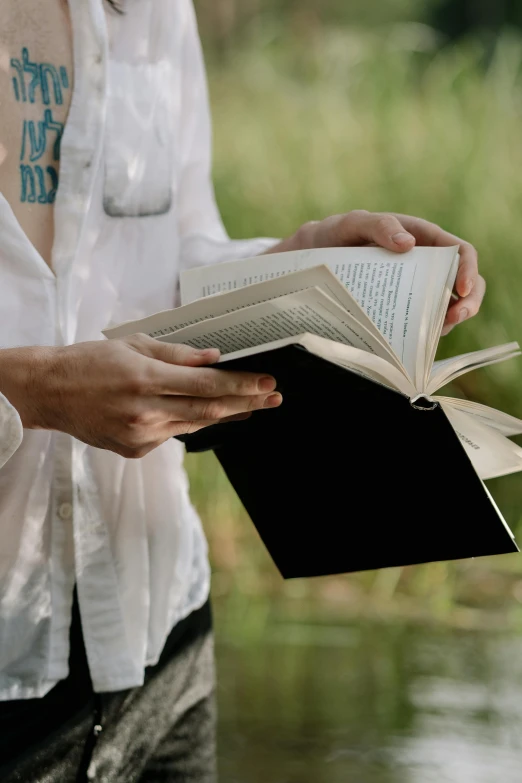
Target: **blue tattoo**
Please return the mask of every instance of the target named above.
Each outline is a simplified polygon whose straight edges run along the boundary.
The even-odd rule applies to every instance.
[[[24,202],[34,203],[36,199],[35,192],[35,182],[33,169],[30,165],[21,164],[20,168],[21,178],[21,201]]]
[[[55,166],[47,166],[45,170],[39,165],[33,165],[46,153],[50,137],[53,144],[53,160],[60,161],[60,144],[64,128],[64,124],[53,119],[52,108],[44,108],[43,119],[39,121],[27,120],[23,121],[20,158],[21,202],[48,204],[54,202],[58,185],[58,174]],[[12,82],[15,99],[19,102],[40,103],[45,107],[63,105],[64,101],[63,91],[69,89],[70,83],[66,67],[62,65],[58,68],[49,62],[37,63],[30,60],[28,47],[23,47],[21,59],[11,57],[10,64],[13,71]],[[51,185],[46,189],[45,174]]]
[[[26,152],[26,136],[28,136],[30,147],[29,158],[30,162],[35,162],[43,155],[47,148],[47,131],[55,132],[55,139],[53,147],[53,157],[56,162],[60,159],[60,143],[64,128],[63,124],[53,120],[52,112],[49,108],[44,111],[44,120],[36,123],[31,120],[25,120],[23,125],[21,155],[19,160],[24,160]],[[38,136],[36,129],[38,126]]]
[[[67,89],[69,86],[69,82],[67,72],[65,66],[60,66],[60,77],[64,88]]]
[[[62,89],[69,89],[69,80],[66,68],[62,65],[58,70],[52,63],[36,63],[30,61],[28,50],[25,46],[22,50],[22,59],[11,58],[10,62],[11,68],[17,72],[12,78],[14,92],[16,101],[36,103],[36,90],[40,87],[41,100],[45,107],[51,105],[51,93],[49,87],[49,81],[52,85],[55,105],[63,105],[63,96]],[[24,74],[29,74],[31,78],[27,88]]]
[[[54,203],[57,190],[58,186],[58,176],[56,170],[53,166],[48,166],[46,170],[50,178],[51,182],[51,189],[47,193],[47,203]]]

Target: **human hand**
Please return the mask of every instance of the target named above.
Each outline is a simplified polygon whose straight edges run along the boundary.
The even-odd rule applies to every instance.
[[[423,219],[400,214],[388,213],[371,213],[364,210],[356,210],[345,214],[333,216],[321,221],[312,221],[301,226],[295,234],[272,248],[269,253],[320,247],[377,245],[397,253],[403,253],[416,246],[459,246],[460,260],[454,291],[456,296],[449,306],[442,333],[447,335],[455,325],[475,315],[480,308],[485,292],[485,282],[478,272],[477,252],[471,244],[433,224]]]
[[[159,342],[143,334],[136,334],[123,339],[80,343],[64,347],[37,347],[0,350],[0,390],[18,411],[25,428],[57,430],[65,432],[90,445],[109,450],[128,458],[140,458],[171,437],[192,432],[224,419],[245,417],[253,410],[278,407],[282,400],[281,395],[273,392],[277,382],[271,377],[251,373],[225,371],[207,367],[219,359],[218,349],[200,351],[187,346]]]

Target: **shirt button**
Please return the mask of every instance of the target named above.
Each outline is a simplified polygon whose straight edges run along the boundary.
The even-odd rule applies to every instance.
[[[63,520],[67,520],[71,519],[73,512],[73,508],[71,503],[65,502],[59,506],[58,511],[58,516]]]

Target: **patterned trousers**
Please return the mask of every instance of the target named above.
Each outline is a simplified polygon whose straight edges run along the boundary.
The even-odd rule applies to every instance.
[[[169,638],[158,664],[146,671],[145,684],[141,687],[113,693],[94,694],[90,685],[83,646],[78,655],[78,639],[74,644],[73,654],[84,659],[71,668],[71,675],[43,699],[0,703],[0,780],[4,783],[89,783],[216,783],[215,722],[215,679],[211,611],[208,603],[176,627]],[[86,703],[72,715],[67,715],[68,702],[84,692]]]

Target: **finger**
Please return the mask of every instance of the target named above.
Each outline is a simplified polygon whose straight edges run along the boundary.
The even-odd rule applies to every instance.
[[[455,288],[460,297],[468,296],[478,279],[478,255],[476,249],[469,243],[464,241],[459,237],[424,219],[400,214],[395,214],[404,226],[415,238],[418,246],[427,246],[442,247],[458,245],[460,258]]]
[[[345,215],[340,228],[345,238],[343,244],[361,244],[372,243],[395,252],[406,252],[415,246],[415,237],[407,231],[398,218],[393,215],[384,213],[370,213],[356,211]]]
[[[170,428],[174,427],[175,430],[184,429],[187,435],[189,431],[195,431],[204,427],[212,426],[218,424],[237,422],[247,420],[252,417],[252,412],[238,414],[219,420],[205,420],[193,422],[182,422],[168,423]]]
[[[216,424],[217,422],[213,420],[204,420],[200,421],[178,422],[170,425],[172,434],[171,437],[174,437],[178,435],[189,435],[202,429]]]
[[[226,417],[219,422],[221,423],[226,423],[230,422],[243,421],[248,419],[252,417],[252,412],[244,412],[246,413],[236,414],[232,416]]]
[[[162,362],[154,362],[148,381],[154,394],[159,395],[179,395],[193,397],[214,398],[228,396],[250,396],[272,392],[276,386],[276,381],[272,376],[255,373],[243,372],[235,372],[203,367],[181,366],[174,367]]]
[[[143,424],[153,425],[154,423],[184,421],[208,420],[215,422],[265,408],[271,408],[278,407],[282,401],[282,396],[278,392],[267,395],[241,396],[229,396],[212,398],[167,396],[159,398],[155,401],[152,411],[146,415]]]
[[[235,422],[242,421],[251,417],[253,411],[249,411],[220,419],[214,419],[216,418],[184,421],[174,421],[162,426],[162,430],[161,441],[169,437],[174,437],[180,434],[189,434],[205,427],[211,426],[220,423]],[[278,407],[282,401],[281,395],[271,395],[272,399],[265,407],[270,408]]]
[[[456,292],[463,298],[471,294],[479,279],[478,270],[478,255],[476,249],[468,243],[463,242],[460,246],[460,256],[459,267],[456,280],[455,287]],[[480,301],[481,303],[485,290],[485,284]]]
[[[307,247],[355,246],[370,244],[376,244],[396,252],[403,252],[412,248],[415,244],[415,239],[404,228],[395,216],[379,213],[371,213],[365,210],[355,210],[346,214],[333,216],[319,222],[312,222],[304,225],[300,230],[301,234],[301,246]]]
[[[479,312],[486,290],[486,284],[484,278],[478,275],[476,283],[471,292],[467,297],[463,297],[459,299],[451,306],[449,314],[451,323],[459,323],[474,316]]]
[[[235,415],[221,420],[214,419],[195,421],[182,421],[170,422],[170,421],[158,423],[153,429],[149,431],[149,438],[142,444],[138,446],[124,446],[119,442],[117,452],[128,458],[142,457],[169,439],[178,435],[189,434],[203,428],[221,423],[235,422],[244,420],[250,418],[253,413],[249,412]],[[109,447],[113,450],[112,445]]]
[[[243,421],[252,417],[252,411],[247,413],[237,414],[217,421],[215,420],[205,420],[190,422],[180,422],[170,423],[168,426],[178,432],[184,429],[184,434],[188,434],[191,432],[196,431],[205,427],[212,426],[217,424]]]
[[[460,298],[453,303],[448,310],[446,317],[444,326],[453,328],[456,324],[460,323],[474,316],[478,313],[484,297],[486,289],[486,284],[484,279],[479,274],[477,281],[470,294],[466,297]]]
[[[163,342],[150,337],[145,334],[136,334],[125,338],[125,341],[141,354],[162,361],[166,363],[180,366],[197,367],[215,363],[219,360],[220,352],[217,348],[196,349],[187,345]]]
[[[164,364],[158,363],[151,371],[151,376],[148,380],[157,394],[175,394],[208,397],[231,395],[252,395],[274,391],[277,381],[270,375],[242,372],[234,372],[203,369],[205,365],[217,363],[220,355],[219,350],[211,348],[199,350],[183,344],[163,343],[143,334],[136,334],[125,339],[133,348],[142,354],[158,360]],[[171,368],[165,367],[169,364],[175,365],[175,373]]]
[[[213,420],[203,420],[199,421],[181,422],[170,423],[162,432],[161,442],[170,438],[182,435],[188,435],[207,427],[215,425],[220,422]]]

